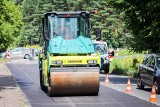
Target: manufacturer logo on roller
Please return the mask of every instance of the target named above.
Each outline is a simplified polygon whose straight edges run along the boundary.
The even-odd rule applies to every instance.
[[[81,60],[69,60],[68,63],[81,63],[83,61]]]

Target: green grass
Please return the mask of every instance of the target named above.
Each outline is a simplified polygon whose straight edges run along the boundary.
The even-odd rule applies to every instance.
[[[148,53],[147,51],[143,51],[142,53],[137,53],[132,51],[128,51],[130,50],[123,48],[125,49],[121,49],[121,47],[119,53],[120,56],[129,55],[135,55],[140,54],[140,55]],[[115,52],[116,54],[116,50],[114,50]]]
[[[130,52],[129,50],[125,49],[120,49],[119,54],[120,56],[127,55],[134,55],[138,53],[135,52]],[[115,52],[116,54],[116,49]]]
[[[6,59],[4,58],[0,58],[0,63],[2,63],[6,61]]]
[[[23,100],[21,100],[20,105],[22,107],[28,107],[29,104],[28,103],[25,99]]]
[[[34,46],[28,45],[25,46],[28,48],[33,48],[41,50],[43,48],[41,46],[37,45],[32,45]]]
[[[32,45],[34,46],[28,45],[24,46],[27,48],[34,48],[40,50],[42,49],[42,47],[38,45]],[[17,46],[10,46],[9,49],[13,49],[18,47]]]
[[[138,67],[142,61],[144,57],[144,56],[143,54],[137,55],[139,54],[132,56],[131,55],[123,58],[116,58],[116,56],[112,62],[111,61],[110,68],[110,73],[121,75],[125,75],[133,77],[135,77],[137,72]]]

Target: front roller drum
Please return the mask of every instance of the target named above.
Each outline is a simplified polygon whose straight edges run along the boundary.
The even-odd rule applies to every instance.
[[[82,70],[84,71],[78,72],[51,72],[50,75],[50,87],[48,87],[49,95],[50,96],[73,95],[97,95],[99,91],[99,70],[98,68],[97,72],[89,72]]]

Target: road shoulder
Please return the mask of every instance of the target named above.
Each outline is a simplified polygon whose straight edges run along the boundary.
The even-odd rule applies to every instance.
[[[0,63],[0,103],[1,107],[31,107],[31,105],[29,104],[27,99],[19,87],[16,83],[14,78],[11,73],[7,67],[5,63]]]
[[[132,78],[128,76],[118,75],[113,74],[109,74],[108,76],[109,82],[110,80],[109,84],[104,83],[105,79],[106,79],[104,75],[101,75],[101,84],[108,87],[118,91],[121,92],[125,93],[129,95],[134,96],[141,99],[147,101],[148,103],[151,96],[151,87],[147,87],[147,85],[144,90],[142,90],[138,88],[137,87],[137,80],[136,78]],[[127,83],[129,78],[130,79],[131,87],[132,92],[129,93],[125,92],[127,88]],[[158,94],[156,94],[157,100],[156,102],[152,102],[152,103],[157,105],[160,106],[160,95]]]

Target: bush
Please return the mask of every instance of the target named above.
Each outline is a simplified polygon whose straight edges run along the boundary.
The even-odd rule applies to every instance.
[[[130,51],[126,49],[122,49],[120,48],[119,52],[119,56],[128,55],[138,54],[136,52],[132,52],[132,50],[130,53]],[[116,53],[116,50],[115,51]]]
[[[110,69],[110,73],[121,75],[125,75],[129,76],[134,77],[136,76],[136,72],[138,68],[138,67],[142,61],[144,57],[144,55],[137,55],[131,56],[132,55],[122,58],[115,58],[111,63]]]

